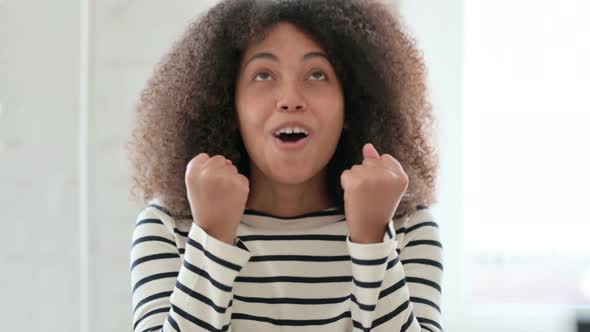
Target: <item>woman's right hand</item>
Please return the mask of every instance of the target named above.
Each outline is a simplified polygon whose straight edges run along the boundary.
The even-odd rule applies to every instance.
[[[243,215],[249,192],[249,181],[247,177],[239,173],[237,168],[231,161],[220,155],[216,155],[212,157],[205,153],[200,153],[188,163],[185,173],[185,183],[187,190],[187,194],[194,222],[210,235],[229,244],[234,245],[237,228]]]

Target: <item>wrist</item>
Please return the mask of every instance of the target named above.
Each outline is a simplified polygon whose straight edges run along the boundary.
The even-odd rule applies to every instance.
[[[233,236],[225,234],[218,235],[212,234],[209,235],[211,236],[222,242],[226,243],[232,246],[235,246],[235,236]]]
[[[351,242],[362,244],[372,244],[379,243],[383,242],[383,236],[379,237],[372,236],[368,236],[356,237],[351,235],[350,238]]]
[[[220,241],[228,244],[234,246],[235,244],[236,232],[220,231],[212,229],[203,228],[204,231],[210,236]]]
[[[362,232],[361,234],[351,233],[349,234],[350,238],[351,241],[355,243],[366,244],[370,244],[379,243],[383,242],[383,241],[385,234],[385,230],[377,232]]]
[[[216,238],[218,240],[226,243],[233,246],[234,244],[235,246],[235,233],[231,234],[233,233],[222,232],[224,233],[213,233],[209,235],[212,236]]]

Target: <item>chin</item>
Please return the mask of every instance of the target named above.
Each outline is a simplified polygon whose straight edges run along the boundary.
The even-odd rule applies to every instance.
[[[315,175],[308,171],[303,170],[293,171],[286,169],[285,170],[272,172],[274,173],[269,176],[273,179],[273,181],[284,184],[288,184],[292,185],[304,183],[310,180]]]

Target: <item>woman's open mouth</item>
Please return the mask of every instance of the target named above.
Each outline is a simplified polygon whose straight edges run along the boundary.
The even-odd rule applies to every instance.
[[[273,141],[275,142],[279,149],[286,151],[296,151],[302,149],[306,144],[309,140],[313,134],[295,133],[288,134],[286,133],[282,133],[279,135],[273,135]]]

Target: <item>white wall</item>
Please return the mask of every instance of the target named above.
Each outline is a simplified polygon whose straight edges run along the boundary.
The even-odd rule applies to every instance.
[[[132,124],[132,109],[139,93],[152,71],[154,65],[169,48],[191,19],[213,2],[181,0],[170,2],[154,0],[130,1],[106,0],[102,1],[91,1],[90,22],[89,123],[89,234],[90,246],[89,269],[89,304],[90,331],[119,331],[131,328],[131,297],[129,275],[129,251],[131,247],[131,235],[137,213],[143,206],[129,200],[128,193],[130,183],[127,157],[124,149]]]
[[[128,2],[124,6],[115,0],[102,2],[91,9],[91,55],[90,147],[90,234],[91,246],[90,269],[90,294],[91,330],[114,329],[129,323],[129,290],[120,280],[128,280],[127,257],[120,254],[126,252],[136,212],[125,198],[129,183],[122,146],[131,125],[129,115],[137,93],[149,75],[153,65],[167,49],[193,15],[214,2],[195,4],[189,1],[175,2],[173,6],[163,6],[161,1]],[[442,151],[441,204],[434,210],[441,224],[445,243],[445,295],[443,307],[449,320],[449,330],[455,330],[463,311],[462,286],[462,253],[461,148],[461,53],[462,49],[461,0],[436,4],[421,2],[402,2],[401,10],[420,41],[432,74],[432,87],[435,110],[441,118],[442,134],[441,139]]]
[[[80,4],[76,1],[33,2],[4,0],[0,4],[0,91],[0,177],[3,226],[1,259],[3,270],[1,286],[3,297],[1,312],[11,312],[7,330],[77,331],[85,306],[80,306],[79,197],[79,135],[82,131],[79,121]],[[156,0],[132,1],[89,1],[88,66],[88,145],[82,156],[87,155],[88,187],[88,311],[90,331],[116,331],[130,328],[131,313],[128,258],[133,222],[140,207],[128,199],[129,176],[124,148],[131,126],[131,114],[133,103],[156,62],[192,18],[213,2],[178,1],[164,3]],[[462,274],[461,127],[461,1],[429,2],[412,0],[401,2],[401,10],[424,50],[431,73],[433,100],[441,123],[442,173],[440,190],[441,202],[435,211],[441,225],[445,247],[444,309],[447,328],[458,332],[464,307]]]
[[[79,292],[78,163],[78,57],[79,53],[78,4],[74,1],[46,2],[20,0],[22,1],[0,1],[0,217],[3,225],[0,234],[0,293],[1,331],[76,331],[79,323]]]
[[[3,222],[1,263],[3,271],[0,284],[3,299],[0,312],[10,313],[4,321],[3,330],[79,331],[79,317],[84,317],[79,300],[79,166],[79,31],[80,7],[77,1],[56,0],[50,3],[18,0],[0,0],[0,201]],[[128,200],[129,176],[124,148],[131,126],[132,105],[156,62],[192,18],[214,2],[181,0],[166,2],[153,0],[131,1],[89,1],[88,144],[88,214],[89,280],[88,297],[89,331],[111,331],[130,330],[131,312],[128,260],[133,223],[140,207]],[[436,1],[400,0],[401,11],[423,50],[429,68],[433,103],[440,123],[441,164],[440,203],[434,210],[441,227],[445,251],[445,270],[443,312],[447,331],[525,331],[521,329],[509,330],[506,323],[489,324],[494,312],[484,308],[473,311],[468,302],[467,285],[464,276],[462,194],[462,98],[463,0]],[[517,313],[501,316],[513,320],[521,317]]]
[[[462,161],[463,157],[462,140],[462,98],[463,0],[430,1],[422,0],[400,0],[400,11],[409,30],[416,38],[429,70],[429,79],[433,108],[439,123],[438,134],[441,162],[439,185],[439,204],[434,207],[434,214],[440,226],[444,252],[443,301],[442,307],[444,327],[449,331],[462,331],[466,308],[465,304],[467,298],[464,275],[463,236],[463,224]]]
[[[440,203],[436,210],[443,237],[445,268],[443,288],[443,315],[447,331],[560,332],[574,331],[575,316],[588,317],[588,310],[565,305],[513,303],[477,303],[471,298],[469,273],[474,266],[470,264],[464,243],[464,228],[477,220],[464,220],[463,145],[465,141],[463,127],[464,113],[476,111],[463,109],[464,91],[479,92],[483,98],[474,102],[472,107],[493,98],[489,103],[501,107],[508,99],[511,104],[521,105],[533,114],[540,110],[533,103],[546,104],[550,98],[537,98],[539,90],[534,90],[525,83],[525,75],[513,75],[511,67],[502,63],[499,67],[506,70],[492,73],[503,78],[510,77],[512,85],[496,88],[497,80],[486,86],[464,86],[465,35],[464,16],[466,5],[494,7],[493,13],[480,11],[481,17],[471,16],[471,20],[486,20],[488,35],[481,34],[475,29],[468,31],[472,39],[485,38],[505,55],[506,63],[515,64],[524,70],[531,67],[531,58],[542,51],[529,46],[535,42],[543,47],[552,38],[563,40],[555,37],[562,26],[579,24],[587,11],[579,11],[577,16],[564,14],[566,5],[561,3],[558,9],[553,1],[543,1],[543,7],[550,8],[543,13],[538,8],[540,3],[533,1],[518,1],[490,2],[454,0],[439,1],[401,0],[401,11],[423,50],[430,73],[430,78],[434,107],[440,122],[441,163]],[[520,139],[524,135],[534,144],[541,136],[555,143],[553,135],[532,135],[537,124],[527,119],[525,133],[520,126],[513,138],[499,122],[485,137],[492,142],[481,154],[498,152],[498,141],[492,135],[503,135],[507,141]],[[559,55],[576,61],[563,64],[564,60],[556,56],[554,62],[546,61],[547,72],[563,72],[564,65],[580,70],[575,74],[580,75],[581,47],[567,48],[568,54],[562,54],[566,49],[560,48]],[[555,166],[550,168],[535,165],[527,157],[518,152],[518,163],[538,170],[540,175],[561,169],[564,160],[555,158]],[[470,68],[476,72],[469,75],[485,74],[486,69],[498,69],[489,63],[490,57],[470,58],[477,65]],[[547,250],[554,251],[556,245],[553,221],[534,232],[534,237],[541,237],[543,232],[550,233]],[[495,243],[500,251],[505,245],[501,238],[507,237],[505,229],[496,230],[493,237],[470,239]],[[525,245],[530,242],[530,229],[521,225],[521,230],[511,229],[512,235]],[[575,100],[576,104],[560,112],[580,112],[582,94],[577,94],[563,103]],[[483,207],[495,208],[501,203],[488,199],[483,201],[477,197],[469,196],[470,200]],[[555,94],[554,87],[544,78],[532,76],[537,84],[547,87],[547,93]],[[492,214],[485,208],[473,212],[474,217],[485,217]],[[527,91],[531,91],[529,98],[510,98],[512,94],[502,95],[506,90],[524,97]],[[562,150],[580,151],[579,147],[567,141]],[[529,209],[520,209],[524,216],[538,222]],[[579,42],[583,41],[584,30],[576,29],[574,34]],[[583,2],[570,1],[567,7],[583,8]],[[563,217],[561,206],[577,206],[569,201],[555,206]],[[575,185],[583,188],[580,174],[576,175]],[[492,25],[506,23],[510,19],[512,24],[496,28]],[[517,34],[523,38],[507,38],[504,34]],[[538,144],[531,148],[545,150],[546,145]],[[527,186],[524,190],[513,191],[521,195],[532,187]],[[584,89],[583,85],[566,87],[568,89]],[[470,51],[490,52],[491,47]],[[523,206],[521,201],[511,200],[515,206]],[[492,177],[491,183],[507,177]],[[529,13],[536,13],[533,18],[523,17]],[[510,112],[510,106],[497,111]],[[551,112],[550,121],[558,120]],[[543,214],[548,211],[539,209],[534,211]],[[520,28],[516,22],[522,24],[522,31],[514,31]],[[579,211],[572,209],[571,213],[577,216]],[[507,196],[497,195],[499,201]],[[578,126],[586,126],[585,122],[579,122]],[[575,167],[583,165],[576,160]],[[580,222],[577,217],[571,223]],[[507,43],[506,47],[497,39]],[[555,201],[550,195],[548,201]],[[524,205],[535,208],[534,204]],[[514,9],[504,15],[509,8]],[[496,111],[493,106],[488,111]],[[572,241],[570,236],[564,241]],[[481,170],[470,170],[474,173]],[[500,211],[497,215],[504,216]]]

